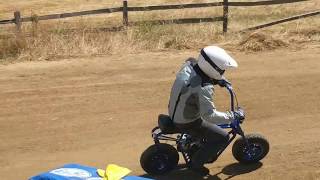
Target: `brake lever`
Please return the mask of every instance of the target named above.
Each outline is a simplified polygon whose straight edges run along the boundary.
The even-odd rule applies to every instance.
[[[238,127],[240,123],[239,120],[238,121],[235,117],[231,122],[230,124],[231,128],[236,129],[238,128],[236,127]]]

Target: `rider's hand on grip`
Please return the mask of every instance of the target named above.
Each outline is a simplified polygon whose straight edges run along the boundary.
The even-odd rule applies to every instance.
[[[236,120],[237,118],[240,122],[241,124],[243,122],[245,118],[245,114],[244,110],[240,107],[239,106],[235,112],[234,111],[234,116]]]

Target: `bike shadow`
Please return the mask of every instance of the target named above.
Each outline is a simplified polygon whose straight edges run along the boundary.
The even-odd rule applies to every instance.
[[[221,172],[219,173],[224,173],[222,174],[229,176],[223,180],[227,180],[239,175],[246,174],[254,171],[262,167],[263,165],[263,163],[259,162],[252,164],[246,164],[234,163],[230,164],[223,168]]]
[[[252,172],[262,167],[263,164],[260,162],[253,164],[247,164],[233,163],[226,166],[219,172],[215,174],[211,174],[207,176],[201,176],[195,173],[187,168],[186,165],[180,165],[174,170],[168,174],[167,175],[159,176],[151,176],[146,174],[142,175],[141,176],[141,177],[150,178],[157,180],[177,180],[181,179],[186,180],[226,180],[230,179],[236,176]],[[219,175],[222,174],[229,176],[225,178],[220,178]]]

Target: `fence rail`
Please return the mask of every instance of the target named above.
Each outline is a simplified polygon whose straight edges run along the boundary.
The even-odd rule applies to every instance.
[[[300,2],[307,1],[309,0],[266,0],[264,1],[247,2],[230,2],[229,1],[228,6],[256,6],[273,5],[286,4]]]
[[[227,32],[228,26],[228,18],[229,6],[254,6],[271,5],[275,5],[293,3],[307,1],[309,0],[268,0],[248,2],[228,2],[228,0],[223,0],[222,2],[202,3],[183,4],[171,5],[162,5],[152,6],[136,7],[128,6],[128,0],[123,0],[123,6],[121,7],[109,8],[93,10],[76,12],[57,14],[45,15],[41,16],[25,17],[21,17],[20,13],[19,11],[14,13],[14,19],[8,20],[0,20],[0,24],[8,24],[15,23],[17,27],[17,31],[21,29],[22,22],[37,22],[43,20],[48,20],[66,18],[88,15],[105,14],[111,13],[122,12],[123,14],[123,25],[125,26],[139,24],[147,22],[154,24],[164,24],[173,23],[177,24],[190,23],[213,22],[218,21],[223,21],[223,32]],[[198,8],[215,7],[217,6],[223,6],[223,14],[221,17],[217,17],[195,18],[179,19],[163,20],[159,20],[129,23],[129,11],[136,12],[143,11],[166,10],[177,9]]]
[[[164,10],[179,9],[196,8],[214,7],[217,6],[223,6],[223,2],[214,2],[212,3],[200,3],[186,4],[168,5],[151,6],[139,7],[130,7],[129,6],[128,11],[147,11]]]
[[[271,26],[282,23],[286,22],[300,19],[313,16],[320,15],[320,10],[312,12],[299,15],[294,16],[287,18],[282,19],[275,21],[267,23],[253,27],[240,31],[243,32],[248,31],[255,30]]]
[[[211,18],[187,18],[179,19],[161,20],[143,21],[131,23],[131,25],[148,24],[178,24],[193,23],[197,23],[210,22],[223,21],[223,17],[215,17]]]
[[[35,18],[38,20],[48,20],[57,19],[73,17],[88,15],[104,14],[108,13],[121,12],[122,10],[122,8],[109,8],[107,9],[103,9],[93,10],[77,12],[68,13],[56,14],[46,15],[42,16],[30,17],[22,18],[22,22],[28,22],[33,21],[34,17]]]
[[[2,20],[1,19],[0,24],[7,24],[14,23],[13,20]]]
[[[148,11],[161,10],[178,9],[197,8],[213,7],[218,6],[223,6],[224,4],[224,2],[213,2],[211,3],[196,3],[188,4],[168,5],[153,6],[137,7],[128,7],[128,11]],[[307,1],[309,0],[266,0],[264,1],[242,2],[228,2],[228,6],[253,6],[272,5],[284,4],[293,3]]]

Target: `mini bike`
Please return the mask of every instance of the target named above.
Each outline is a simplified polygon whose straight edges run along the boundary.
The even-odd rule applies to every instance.
[[[164,115],[160,114],[158,121],[158,126],[152,130],[152,137],[155,143],[146,149],[141,155],[140,160],[141,167],[150,175],[163,175],[171,171],[178,165],[179,157],[178,152],[181,152],[184,159],[187,165],[190,164],[192,156],[199,148],[201,144],[206,139],[196,139],[185,133],[181,132],[175,127],[173,122],[168,115]],[[217,157],[218,158],[231,143],[237,135],[242,136],[234,142],[232,149],[232,153],[235,159],[241,163],[249,164],[258,162],[264,158],[269,152],[269,143],[261,134],[249,134],[245,135],[240,125],[244,119],[240,119],[236,116],[230,124],[224,124],[218,125],[224,129],[232,129],[228,132],[231,137],[227,144],[218,152]],[[237,108],[239,110],[238,101],[235,109],[235,99],[237,102],[236,96],[231,85],[231,83],[226,80],[221,80],[217,83],[222,87],[225,87],[230,94],[231,100],[231,107],[230,112],[235,113]],[[213,159],[208,161],[208,163],[212,163],[217,159]],[[172,141],[175,146],[166,143]]]

